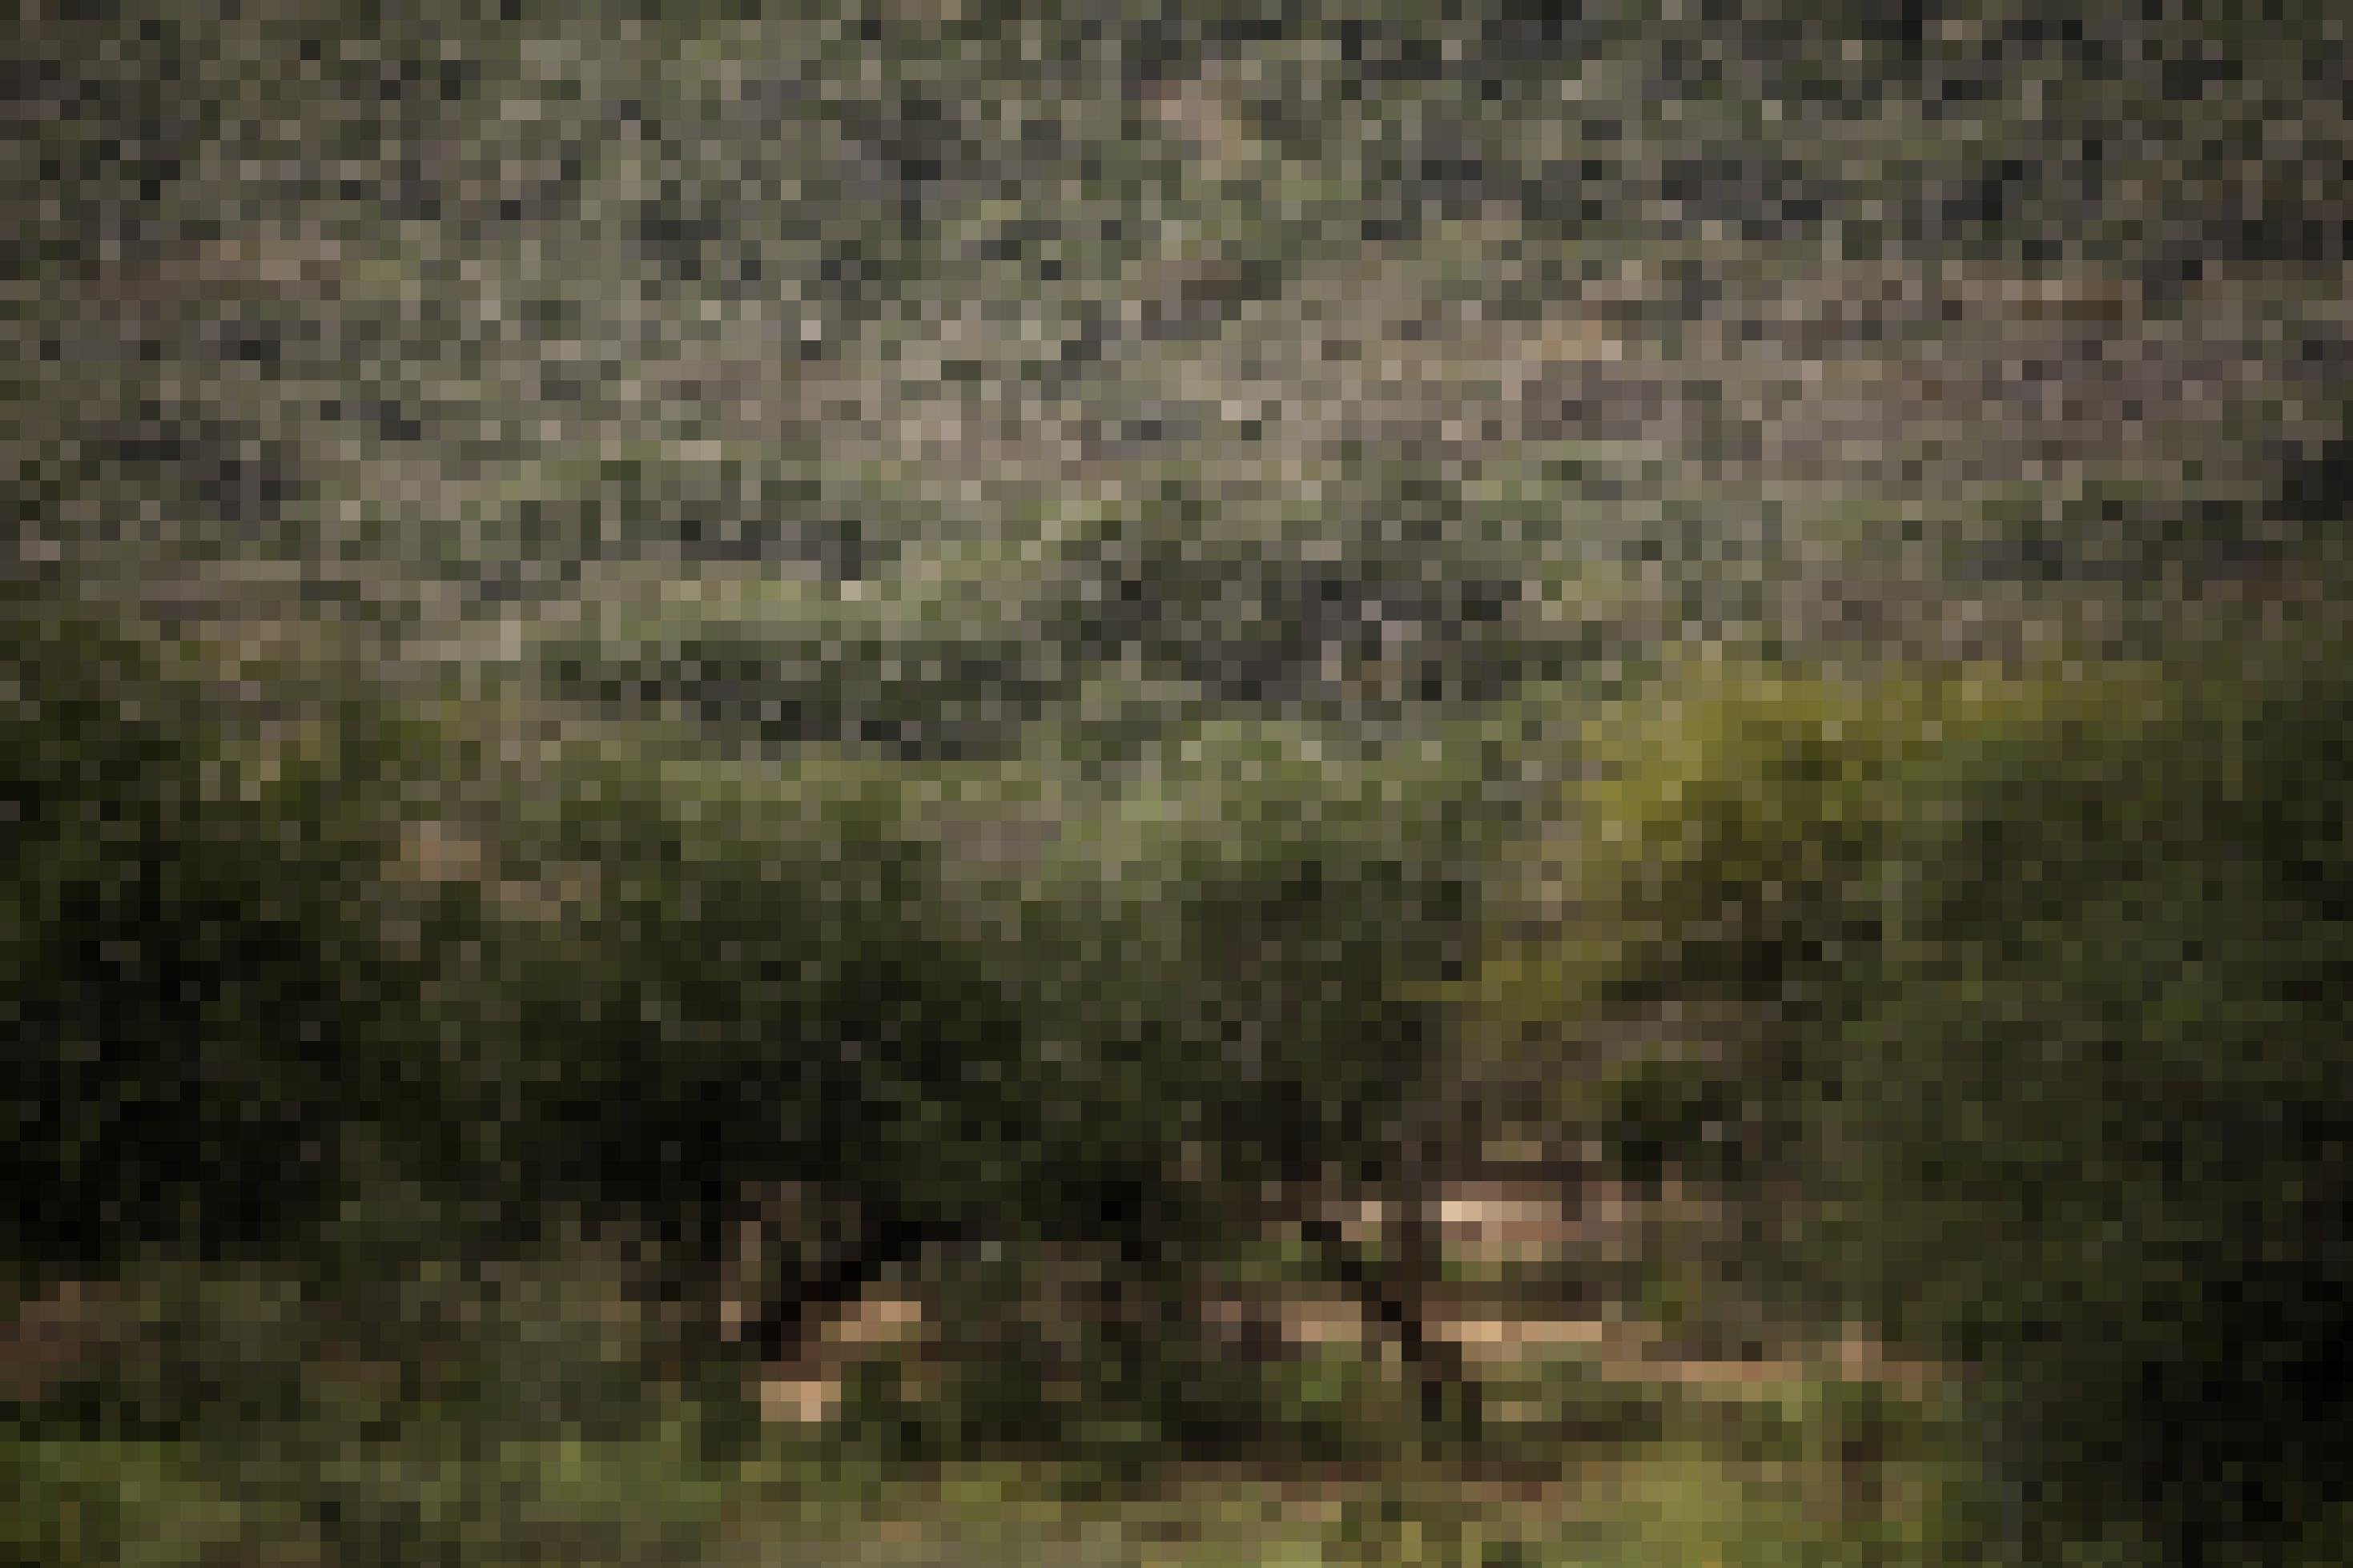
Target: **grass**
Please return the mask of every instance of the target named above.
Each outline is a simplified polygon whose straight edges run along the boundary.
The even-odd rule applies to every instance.
[[[564,1255],[481,1274],[413,1264],[395,1281],[353,1279],[330,1289],[247,1272],[177,1265],[113,1291],[84,1293],[79,1313],[26,1301],[16,1317],[94,1355],[10,1390],[16,1419],[0,1427],[0,1558],[65,1565],[263,1563],[315,1568],[385,1563],[989,1563],[1938,1564],[1957,1563],[1974,1515],[1957,1402],[1810,1355],[1757,1364],[1672,1363],[1663,1325],[1616,1318],[1597,1335],[1558,1331],[1479,1349],[1486,1421],[1479,1439],[1419,1424],[1410,1379],[1336,1295],[1291,1357],[1231,1367],[1236,1410],[1276,1413],[1250,1442],[1177,1453],[1083,1367],[1060,1403],[1039,1402],[1034,1374],[923,1363],[938,1340],[919,1320],[910,1337],[842,1353],[832,1420],[764,1420],[753,1366],[721,1356],[680,1368],[665,1337],[682,1331],[628,1296],[625,1265],[576,1240]],[[1462,1299],[1443,1321],[1557,1315],[1563,1305],[1451,1247]],[[1313,1271],[1269,1245],[1232,1281],[1296,1310]],[[1024,1447],[989,1439],[998,1410],[1031,1423]]]
[[[737,1368],[682,1383],[618,1376],[639,1352],[600,1309],[592,1279],[552,1270],[470,1310],[435,1312],[470,1297],[448,1277],[401,1300],[376,1343],[315,1332],[288,1291],[252,1279],[174,1281],[164,1300],[123,1308],[182,1369],[142,1384],[134,1343],[95,1370],[28,1392],[0,1435],[0,1557],[62,1565],[261,1563],[309,1568],[417,1563],[501,1564],[1031,1563],[1894,1564],[1947,1563],[1967,1521],[1969,1477],[1936,1408],[1822,1375],[1741,1396],[1601,1374],[1587,1346],[1552,1346],[1498,1373],[1491,1404],[1520,1409],[1478,1446],[1421,1440],[1401,1376],[1344,1342],[1267,1370],[1292,1420],[1247,1455],[1179,1459],[1149,1435],[1103,1418],[1088,1440],[996,1447],[965,1436],[914,1458],[889,1426],[920,1409],[886,1354],[867,1362],[833,1424],[763,1423]],[[111,1403],[138,1418],[92,1422]]]
[[[29,1562],[171,1565],[240,1562],[325,1565],[385,1561],[485,1563],[757,1563],[769,1562],[1224,1563],[1927,1564],[1947,1563],[1958,1482],[1951,1470],[1916,1464],[1892,1470],[1883,1482],[1905,1507],[1867,1521],[1842,1517],[1841,1480],[1831,1467],[1735,1461],[1688,1443],[1629,1454],[1563,1458],[1548,1475],[1494,1479],[1472,1468],[1406,1464],[1314,1468],[1171,1467],[1108,1480],[1090,1467],[983,1460],[933,1467],[870,1466],[777,1443],[747,1460],[710,1462],[684,1428],[599,1445],[556,1439],[473,1454],[396,1446],[314,1456],[296,1442],[259,1454],[164,1444],[15,1442],[5,1445],[8,1486],[21,1490],[5,1545]]]

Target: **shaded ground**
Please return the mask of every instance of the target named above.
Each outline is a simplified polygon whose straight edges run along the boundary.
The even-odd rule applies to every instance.
[[[858,1436],[831,1422],[841,1391],[831,1380],[771,1380],[761,1401],[775,1424],[744,1458],[713,1461],[697,1405],[677,1405],[665,1432],[498,1437],[495,1426],[438,1426],[419,1404],[418,1365],[326,1356],[306,1363],[303,1379],[319,1403],[302,1428],[226,1430],[203,1451],[180,1444],[36,1440],[0,1446],[14,1487],[32,1486],[50,1500],[37,1555],[50,1562],[342,1563],[449,1554],[478,1563],[1127,1564],[1440,1562],[1556,1563],[1938,1563],[1934,1541],[1968,1505],[1966,1481],[1926,1427],[1892,1427],[1831,1411],[1820,1365],[1745,1368],[1742,1377],[1788,1377],[1777,1393],[1759,1384],[1731,1419],[1680,1394],[1696,1367],[1627,1361],[1579,1333],[1576,1344],[1524,1347],[1512,1360],[1600,1353],[1608,1377],[1633,1379],[1682,1412],[1655,1441],[1594,1446],[1554,1443],[1492,1458],[1321,1461],[1268,1454],[1232,1463],[1003,1458],[918,1467],[870,1459]],[[870,1357],[913,1327],[911,1312],[878,1298],[827,1334],[826,1358]],[[332,1454],[310,1446],[340,1432]],[[210,1348],[216,1376],[230,1363]]]

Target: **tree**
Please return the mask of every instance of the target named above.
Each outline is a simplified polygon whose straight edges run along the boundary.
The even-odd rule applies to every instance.
[[[61,1265],[113,1265],[149,1252],[269,1254],[301,1245],[347,1193],[371,1124],[432,1121],[442,1109],[429,1079],[393,1049],[417,971],[394,929],[405,914],[379,898],[398,849],[397,817],[385,808],[414,756],[401,727],[345,669],[291,673],[281,658],[227,666],[228,651],[196,639],[165,647],[100,606],[17,600],[0,617],[12,685],[1,752],[11,821],[1,954],[12,1021],[10,1181],[28,1200],[13,1210],[6,1246],[12,1256]]]
[[[1807,1311],[1861,1314],[1901,1342],[1974,1366],[1987,1410],[1994,1470],[2036,1496],[2016,1551],[2046,1561],[2066,1542],[2107,1537],[2180,1563],[2274,1561],[2322,1508],[2341,1456],[2347,1287],[2344,1051],[2346,691],[2335,668],[2260,638],[2198,662],[1827,680],[1741,668],[1701,673],[1650,714],[1598,727],[1594,773],[1546,869],[1558,912],[1551,928],[1485,975],[1499,1039],[1521,1042],[1535,1022],[1589,1048],[1561,1064],[1557,1105],[1606,1131],[1641,1086],[1709,1081],[1728,1090],[1770,1160],[1744,1178],[1798,1199],[1747,1261]],[[1668,1144],[1686,1163],[1706,1147],[1688,1124]]]

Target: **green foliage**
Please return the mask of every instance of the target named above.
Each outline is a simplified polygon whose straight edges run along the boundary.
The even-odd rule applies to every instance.
[[[942,1387],[870,1363],[844,1394],[870,1458],[944,1460],[1008,1435],[1133,1459],[1253,1436],[1376,1468],[1421,1437],[1408,1379],[1353,1351],[1264,1367],[1222,1352],[1196,1320],[1205,1275],[1239,1276],[1311,1185],[1419,1201],[1506,1131],[1732,1202],[1721,1237],[1511,1281],[1716,1331],[1759,1317],[1750,1281],[1980,1368],[2010,1458],[2070,1480],[2066,1531],[2158,1552],[2246,1466],[2298,1500],[2322,1486],[2182,1420],[2211,1405],[2234,1431],[2312,1430],[2343,1315],[2346,685],[2323,649],[2247,651],[2191,593],[2311,609],[2341,483],[2337,231],[2303,176],[2346,151],[2329,7],[2266,17],[1936,15],[1832,0],[1731,18],[1609,0],[1570,17],[1357,5],[1340,44],[1225,3],[1184,19],[887,3],[844,18],[712,7],[387,20],[305,0],[261,16],[46,18],[19,174],[58,186],[10,244],[49,305],[2,393],[25,418],[31,568],[0,625],[0,1025],[11,1045],[0,1252],[44,1277],[227,1269],[199,1340],[253,1408],[210,1424],[192,1357],[73,1380],[6,1464],[97,1522],[5,1546],[73,1560],[231,1556],[264,1536],[291,1560],[461,1554],[463,1510],[512,1481],[540,1515],[480,1547],[491,1560],[658,1554],[711,1466],[765,1443],[746,1352],[697,1367],[686,1440],[577,1310],[591,1284],[488,1315],[418,1393],[299,1328],[242,1270],[259,1257],[382,1306],[431,1261],[497,1268],[574,1221],[637,1239],[644,1288],[692,1296],[723,1268],[746,1189],[795,1184],[846,1254],[895,1225],[924,1236],[893,1279],[956,1327]],[[1630,1477],[1623,1513],[1577,1535],[1472,1516],[1445,1481],[1248,1544],[1274,1558],[1463,1561],[1910,1561],[1927,1548],[1696,1461]],[[358,1458],[308,1466],[311,1524],[146,1443],[278,1425]],[[1663,1401],[1577,1365],[1535,1377],[1525,1445],[1655,1437]],[[1729,1423],[1733,1448],[1870,1446],[1900,1422],[1847,1397]],[[1364,1260],[1453,1288],[1459,1262],[1389,1235]],[[2210,1476],[2154,1510],[2134,1489],[2168,1468]],[[1292,1259],[1252,1282],[1297,1291],[1329,1260]]]
[[[338,1190],[340,1130],[355,1121],[417,1113],[398,1099],[406,1064],[385,1055],[379,1028],[398,1013],[403,966],[376,921],[398,918],[372,900],[369,871],[393,856],[396,826],[374,784],[398,779],[408,757],[399,728],[371,711],[361,687],[280,679],[267,700],[240,700],[268,672],[240,666],[226,682],[200,644],[167,649],[70,609],[10,609],[5,628],[11,682],[0,748],[12,818],[0,953],[19,1052],[12,1088],[11,1186],[37,1197],[14,1215],[12,1252],[114,1258],[149,1247],[264,1247],[314,1217]]]
[[[1489,1036],[1573,1122],[1704,1170],[1703,1121],[1773,1128],[1780,1171],[1813,1194],[1791,1273],[1934,1354],[1978,1360],[2041,1436],[2002,1438],[2004,1455],[2052,1481],[2055,1532],[2138,1518],[2173,1552],[2198,1531],[2226,1532],[2269,1508],[2306,1509],[2327,1468],[2347,1258],[2331,1231],[2344,1198],[2345,685],[2333,668],[2267,640],[2193,669],[2113,665],[1833,679],[1723,666],[1671,679],[1663,698],[1588,725],[1590,771],[1531,875],[1546,924],[1490,963],[1475,988]]]
[[[1810,1029],[1831,981],[1847,984],[1880,948],[1926,939],[1926,921],[1959,920],[1957,910],[1929,913],[1926,902],[1980,895],[1985,887],[1914,886],[1926,868],[1978,850],[1976,843],[1949,843],[2000,790],[2031,791],[2034,809],[2006,814],[2006,831],[2065,835],[2039,815],[2071,772],[2086,789],[2163,699],[2152,674],[2126,667],[2021,674],[1986,668],[1928,673],[1896,668],[1861,676],[1718,659],[1672,667],[1640,696],[1594,707],[1577,730],[1579,772],[1540,837],[1515,857],[1501,937],[1465,994],[1490,1070],[1534,1087],[1564,1122],[1676,1148],[1683,1163],[1703,1155],[1694,1142],[1730,1097],[1779,1117],[1804,1104],[1837,1052]],[[2091,729],[2128,738],[2084,757],[2075,739]]]
[[[2325,1490],[2337,1454],[2338,1361],[2348,1260],[2337,1233],[2345,1197],[2344,903],[2343,684],[2335,670],[2303,664],[2198,672],[2178,718],[2119,747],[2076,736],[2066,757],[2024,774],[2033,792],[1979,792],[1988,805],[1961,841],[1978,855],[1925,863],[1947,891],[1919,944],[1888,949],[1873,984],[1849,993],[1838,1100],[1825,1109],[1825,1155],[1850,1210],[1844,1258],[1888,1319],[1935,1344],[1980,1352],[2035,1409],[2042,1456],[2064,1474],[2073,1507],[2152,1521],[2175,1549],[2201,1531],[2219,1545],[2278,1511],[2293,1525]]]

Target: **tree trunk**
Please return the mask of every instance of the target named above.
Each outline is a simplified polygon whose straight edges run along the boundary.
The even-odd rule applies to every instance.
[[[1327,1273],[1349,1289],[1372,1331],[1394,1339],[1406,1373],[1415,1384],[1427,1441],[1438,1438],[1452,1415],[1464,1439],[1476,1442],[1481,1427],[1481,1392],[1458,1346],[1430,1332],[1429,1294],[1441,1279],[1443,1260],[1435,1166],[1424,1140],[1415,1137],[1388,1186],[1393,1196],[1390,1222],[1383,1229],[1388,1257],[1370,1262],[1347,1242],[1339,1221],[1316,1215],[1303,1226]]]

